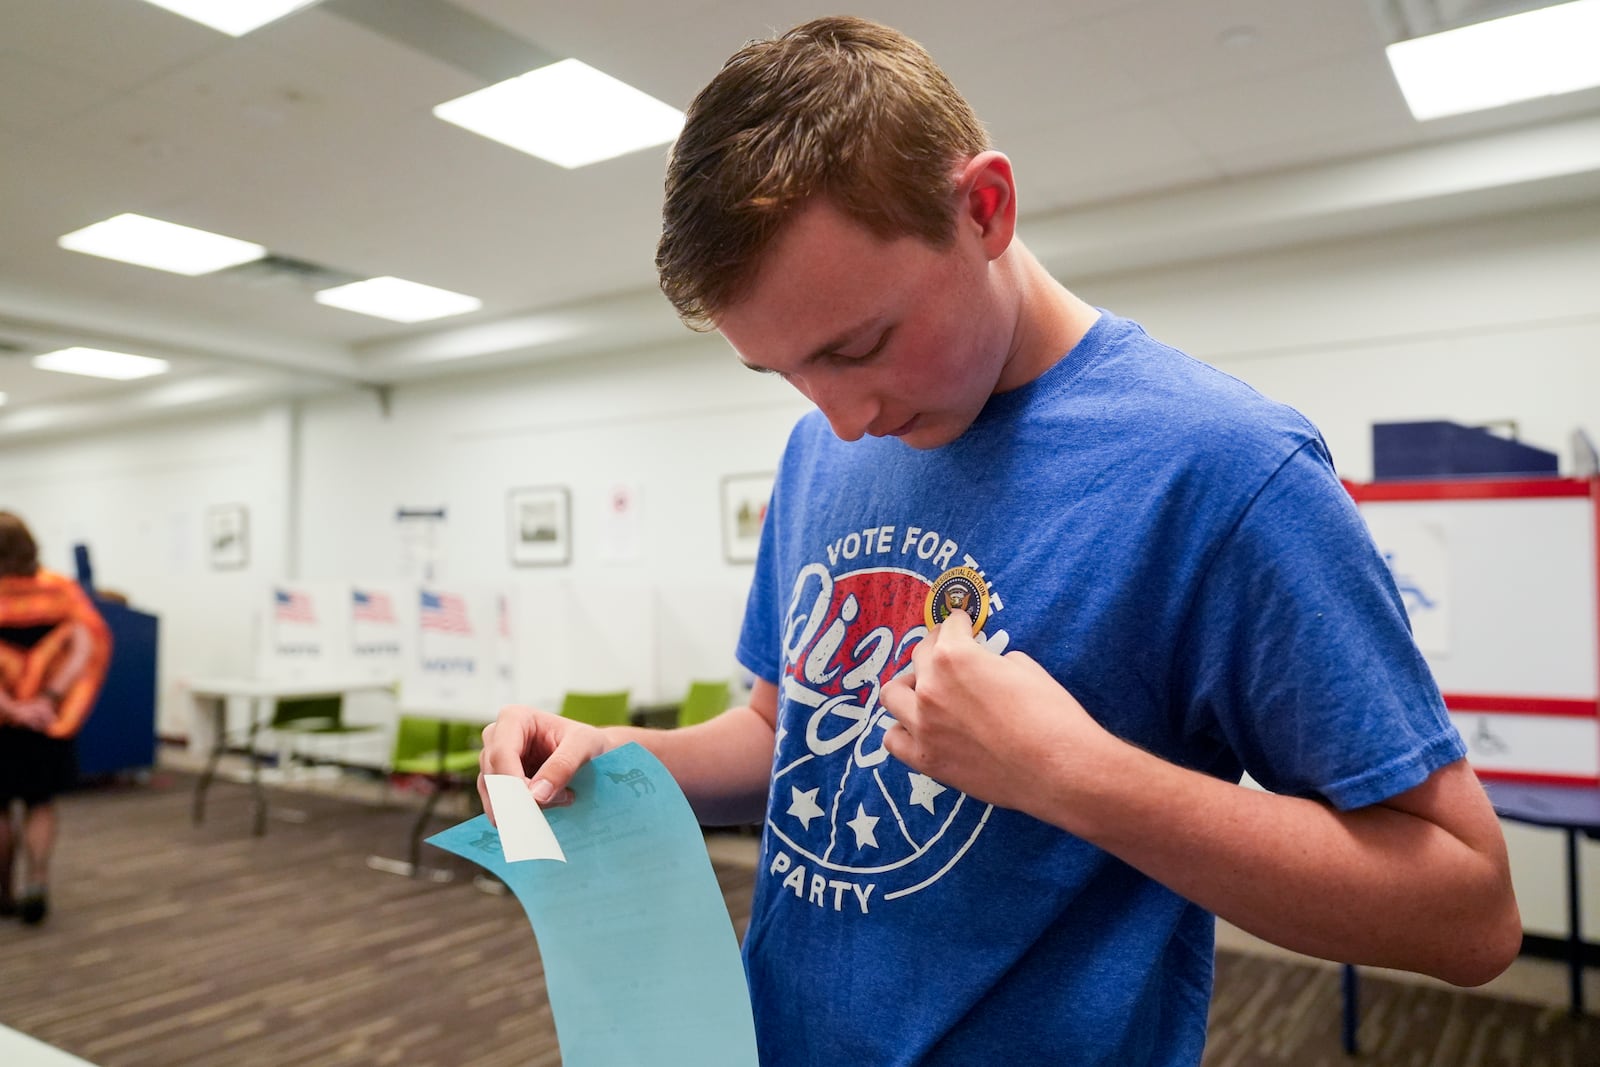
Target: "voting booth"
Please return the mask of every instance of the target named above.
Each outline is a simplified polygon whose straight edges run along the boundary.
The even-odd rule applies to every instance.
[[[512,642],[511,608],[507,595],[487,588],[431,585],[412,588],[410,595],[415,623],[400,669],[401,709],[431,716],[453,715],[477,722],[487,722],[499,706],[509,700],[515,688],[510,653]]]
[[[1434,674],[1452,718],[1469,747],[1469,760],[1483,779],[1580,785],[1600,783],[1600,478],[1533,477],[1404,481],[1347,485],[1402,593],[1418,644]]]

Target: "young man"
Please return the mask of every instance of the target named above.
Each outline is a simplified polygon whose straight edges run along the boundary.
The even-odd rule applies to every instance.
[[[669,169],[659,263],[663,289],[689,323],[719,329],[749,368],[781,374],[819,409],[799,422],[781,462],[738,652],[757,678],[749,706],[676,733],[592,728],[526,708],[507,708],[485,733],[484,771],[525,775],[540,802],[555,801],[580,763],[628,739],[644,743],[671,769],[705,822],[766,817],[758,885],[744,951],[764,1064],[1198,1064],[1210,998],[1213,912],[1271,941],[1330,959],[1407,968],[1474,985],[1500,972],[1517,952],[1521,931],[1499,828],[1410,636],[1402,604],[1310,423],[1064,290],[1016,239],[1017,184],[964,101],[919,46],[883,26],[827,18],[740,50],[694,101]],[[1273,792],[1236,785],[1244,769]]]
[[[92,708],[110,660],[110,632],[76,581],[39,567],[35,541],[21,518],[0,510],[0,916],[16,915],[33,926],[47,917],[49,864],[58,828],[53,796],[72,786],[77,774],[73,739]],[[28,862],[20,896],[15,894],[13,865],[15,841],[11,810],[15,800],[24,808],[21,835]]]

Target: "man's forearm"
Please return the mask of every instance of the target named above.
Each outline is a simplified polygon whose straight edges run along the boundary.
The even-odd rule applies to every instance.
[[[650,751],[666,766],[687,797],[703,825],[738,825],[757,821],[763,816],[770,780],[774,735],[771,725],[749,706],[731,709],[710,721],[681,729],[665,730],[628,727],[608,727],[605,732],[610,749],[634,740]]]
[[[1503,970],[1520,945],[1521,931],[1498,827],[1476,782],[1463,763],[1441,769],[1428,783],[1388,804],[1342,813],[1315,801],[1263,793],[1186,770],[1118,741],[1110,748],[1095,781],[1056,789],[1034,814],[1099,845],[1166,886],[1246,930],[1279,945],[1323,958],[1421,971],[1460,984],[1477,985]],[[1449,829],[1434,820],[1437,811],[1447,812]]]

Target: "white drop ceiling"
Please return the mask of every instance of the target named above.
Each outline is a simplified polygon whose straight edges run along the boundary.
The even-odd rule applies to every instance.
[[[434,119],[432,106],[483,86],[526,58],[574,56],[681,109],[740,43],[836,8],[781,0],[327,0],[236,40],[137,0],[0,0],[0,393],[0,442],[123,419],[681,340],[683,333],[653,285],[664,147],[569,172]],[[1421,125],[1410,118],[1384,58],[1383,0],[988,0],[885,0],[856,8],[921,39],[968,96],[1018,169],[1025,240],[1065,279],[1324,237],[1600,197],[1600,90]],[[313,303],[310,284],[287,271],[242,270],[189,279],[59,249],[58,236],[120,212],[136,212],[264,244],[277,256],[342,276],[393,275],[482,298],[482,311],[441,322],[402,326]],[[158,356],[174,363],[166,380],[113,384],[33,370],[28,355],[77,343]],[[1427,0],[1446,17],[1495,0]]]

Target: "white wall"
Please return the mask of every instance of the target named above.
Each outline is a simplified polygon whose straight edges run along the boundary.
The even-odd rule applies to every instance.
[[[384,578],[405,573],[393,514],[398,506],[447,508],[440,578],[521,588],[674,590],[669,626],[702,617],[709,632],[731,633],[749,568],[723,563],[718,518],[721,475],[770,469],[802,402],[777,380],[744,372],[719,340],[689,337],[669,350],[580,360],[396,389],[387,418],[370,394],[342,394],[280,408],[114,432],[82,440],[0,448],[0,502],[33,522],[52,566],[70,568],[69,542],[80,537],[93,544],[99,580],[163,616],[163,732],[186,730],[186,712],[170,691],[176,676],[249,671],[249,614],[261,585],[297,567],[300,578]],[[1600,428],[1600,204],[1074,282],[1084,297],[1144,322],[1152,333],[1299,407],[1323,428],[1344,476],[1362,481],[1371,475],[1370,422],[1402,419],[1517,420],[1528,443],[1563,452],[1572,427]],[[572,490],[575,551],[571,566],[551,571],[513,568],[508,560],[504,494],[513,486],[563,484]],[[1509,832],[1524,913],[1529,929],[1555,934],[1564,929],[1559,838],[1513,826]],[[212,572],[205,565],[200,525],[205,507],[230,501],[249,504],[253,544],[248,571]],[[630,484],[643,494],[638,559],[608,562],[598,550],[612,486]],[[1600,847],[1585,843],[1588,937],[1600,940]],[[675,684],[670,663],[654,671],[663,684]],[[297,512],[294,544],[282,535]]]
[[[394,515],[398,507],[446,510],[437,580],[515,590],[525,605],[560,604],[563,618],[529,620],[523,631],[546,646],[520,658],[525,699],[546,699],[569,687],[604,688],[614,675],[642,701],[675,698],[690,678],[733,674],[732,648],[751,567],[723,560],[719,482],[724,474],[771,470],[803,402],[777,379],[744,372],[721,340],[688,335],[685,343],[661,352],[606,357],[396,389],[387,416],[371,392],[343,394],[271,408],[0,450],[0,506],[21,513],[39,537],[46,565],[72,572],[71,544],[90,543],[98,585],[121,590],[162,618],[160,732],[170,737],[189,733],[190,704],[180,685],[185,677],[252,674],[255,620],[266,584],[283,577],[376,580],[409,576]],[[518,568],[510,563],[505,496],[515,486],[561,484],[571,491],[574,548],[570,567]],[[208,564],[202,530],[207,507],[240,502],[250,509],[250,563],[243,571],[215,571]],[[637,557],[611,560],[600,550],[613,486],[625,483],[641,498]],[[604,627],[613,632],[581,649],[540,635]]]
[[[1322,429],[1343,477],[1359,481],[1371,479],[1371,423],[1441,418],[1468,423],[1515,418],[1525,442],[1561,453],[1563,470],[1568,468],[1567,435],[1579,424],[1600,437],[1600,204],[1443,227],[1084,281],[1073,286],[1083,298],[1140,320],[1153,335],[1210,362],[1302,411]]]
[[[251,671],[255,645],[252,610],[264,584],[285,568],[288,474],[286,456],[293,415],[286,406],[47,444],[0,449],[0,506],[23,515],[39,541],[43,565],[73,575],[73,544],[88,543],[97,586],[129,594],[133,605],[160,615],[161,732],[185,732],[188,721],[173,693],[173,679],[180,675],[237,675]],[[248,567],[220,572],[208,567],[204,531],[206,509],[221,504],[244,504],[250,513]]]
[[[396,507],[446,507],[442,579],[485,583],[542,576],[538,568],[515,568],[509,563],[505,495],[514,486],[563,485],[572,491],[574,554],[560,577],[582,580],[727,578],[719,531],[720,479],[723,474],[772,469],[792,423],[806,407],[779,379],[745,372],[720,339],[692,335],[671,350],[581,360],[397,389],[388,419],[370,397],[339,397],[308,406],[303,419],[304,577],[339,576],[398,565]],[[636,561],[608,561],[603,548],[611,488],[626,483],[639,491],[643,537]]]

